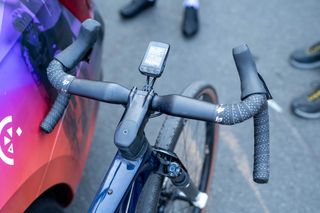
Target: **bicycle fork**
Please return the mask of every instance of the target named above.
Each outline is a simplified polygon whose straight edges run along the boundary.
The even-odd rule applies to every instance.
[[[199,191],[199,190],[195,185],[191,179],[186,169],[183,164],[175,153],[163,149],[157,148],[153,148],[153,152],[159,161],[160,163],[157,173],[164,176],[169,178],[174,186],[180,190],[179,196],[185,200],[190,202],[196,207],[201,209],[205,207],[208,199],[207,193]]]

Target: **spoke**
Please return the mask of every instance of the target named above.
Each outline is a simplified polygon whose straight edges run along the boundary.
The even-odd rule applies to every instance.
[[[206,160],[211,154],[210,146],[211,142],[207,141],[207,135],[211,137],[212,126],[207,124],[206,122],[193,120],[183,120],[184,124],[177,141],[175,149],[175,152],[179,157],[181,161],[187,169],[191,178],[195,185],[199,187],[202,183],[203,179],[202,175]],[[164,201],[161,207],[163,207],[163,212],[167,213],[170,212],[176,213],[177,212],[193,212],[194,208],[195,208],[188,198],[177,193],[179,190],[170,182],[172,181],[168,181],[164,185],[166,193],[163,194]],[[208,100],[203,96],[201,96],[197,99],[202,100]]]
[[[187,206],[181,209],[180,208],[178,212],[181,212],[192,207],[193,209],[193,206]]]
[[[187,169],[189,166],[188,156],[186,155],[187,151],[187,147],[188,137],[186,129],[188,128],[188,123],[186,123],[183,129],[183,139],[184,149],[184,153],[180,153],[184,156],[184,160],[185,166]]]
[[[197,122],[196,127],[196,131],[195,131],[197,139],[196,137],[196,144],[197,142],[196,146],[200,146],[200,144],[198,144],[202,141],[199,142],[199,137],[198,139],[199,133],[199,128],[200,122]],[[193,182],[194,180],[197,187],[199,183],[199,166],[196,166],[196,173],[194,173],[198,176],[196,177],[194,177]],[[201,156],[196,156],[199,157],[199,161],[201,157]],[[201,151],[201,148],[200,147],[196,147],[199,148]],[[196,153],[199,155],[199,152]],[[198,161],[198,158],[197,159]]]
[[[173,200],[177,200],[186,202],[190,204],[190,200],[185,196],[183,196],[178,194],[174,196],[173,195]]]

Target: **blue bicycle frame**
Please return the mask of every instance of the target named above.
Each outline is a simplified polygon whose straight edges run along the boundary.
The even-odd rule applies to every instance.
[[[108,172],[96,196],[92,205],[88,212],[134,212],[142,189],[148,178],[152,172],[157,172],[161,175],[168,176],[171,180],[174,186],[178,187],[186,196],[192,202],[199,200],[201,194],[190,178],[186,169],[174,153],[151,147],[144,133],[144,129],[148,121],[152,114],[150,107],[154,94],[154,90],[140,90],[133,88],[130,93],[128,102],[123,116],[117,127],[115,134],[114,141],[119,151],[116,155]],[[175,162],[171,167],[173,170],[169,169],[171,162],[166,159],[169,158]],[[161,155],[165,155],[164,159]],[[192,204],[197,205],[197,203]]]
[[[115,157],[93,202],[88,212],[134,212],[138,201],[139,196],[146,181],[149,176],[156,168],[159,163],[157,158],[152,154],[152,149],[149,145],[148,149],[143,156],[136,160],[128,160],[122,157],[120,153],[118,152]]]

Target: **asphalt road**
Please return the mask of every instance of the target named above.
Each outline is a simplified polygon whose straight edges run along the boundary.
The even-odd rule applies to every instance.
[[[253,128],[252,121],[230,127],[221,127],[216,168],[211,187],[211,192],[207,212],[293,212],[319,212],[320,206],[320,141],[319,120],[310,121],[297,118],[290,113],[290,101],[309,87],[311,82],[320,80],[320,70],[310,71],[302,71],[291,68],[288,62],[288,54],[296,48],[309,45],[319,39],[320,2],[316,0],[306,0],[302,1],[282,0],[257,1],[251,0],[202,0],[200,9],[201,31],[194,39],[188,40],[183,38],[180,29],[182,18],[182,1],[158,0],[156,7],[129,21],[122,21],[118,14],[118,10],[127,0],[108,1],[100,0],[96,2],[106,24],[103,61],[104,79],[117,82],[128,87],[143,86],[144,78],[138,73],[138,66],[149,41],[153,40],[171,43],[171,51],[163,77],[156,82],[155,90],[160,94],[179,93],[182,89],[195,80],[204,80],[213,84],[218,92],[221,103],[238,101],[240,96],[239,82],[231,52],[232,48],[243,43],[247,43],[256,59],[258,69],[268,84],[275,101],[283,110],[270,109],[271,131],[271,174],[270,183],[266,185],[258,185],[252,182]],[[121,107],[101,104],[98,116],[97,125],[87,165],[75,199],[66,212],[86,212],[116,151],[113,141],[113,133],[123,111]],[[158,118],[150,121],[147,133],[152,141],[156,136],[163,118]]]

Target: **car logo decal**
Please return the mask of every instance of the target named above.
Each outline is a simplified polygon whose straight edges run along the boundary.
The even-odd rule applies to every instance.
[[[19,127],[14,130],[15,129],[11,126],[12,122],[12,116],[8,116],[6,117],[0,121],[0,157],[3,162],[9,165],[14,165],[14,158],[7,155],[4,153],[6,152],[12,156],[14,155],[14,150],[13,137],[15,133],[17,136],[21,136],[22,132],[22,129]]]

